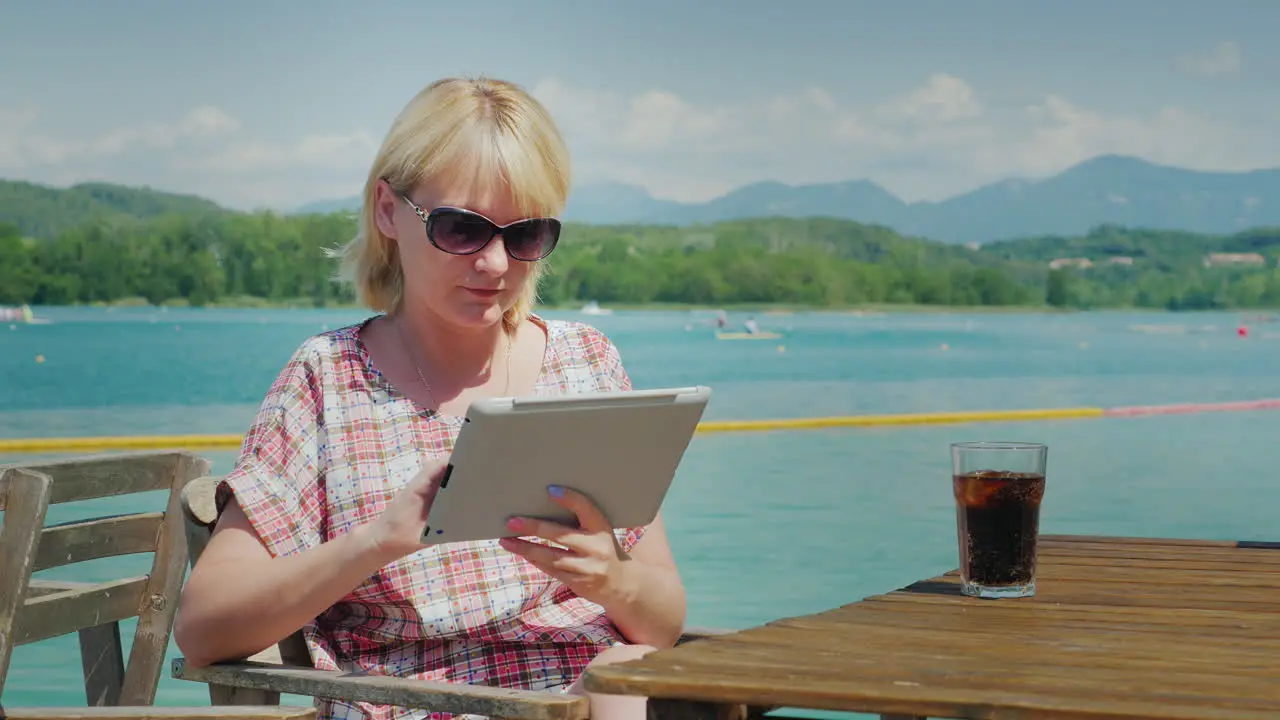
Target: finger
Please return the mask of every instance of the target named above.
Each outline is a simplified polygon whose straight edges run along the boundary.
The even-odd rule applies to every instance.
[[[575,545],[575,540],[580,540],[583,534],[579,529],[551,521],[522,517],[511,517],[506,524],[509,529],[523,536],[535,536],[567,546]]]
[[[571,511],[577,516],[582,529],[587,532],[593,534],[609,531],[613,529],[611,524],[595,503],[583,494],[562,486],[554,485],[548,487],[548,492],[553,502]]]
[[[445,462],[433,460],[423,465],[407,485],[417,493],[425,494],[438,488],[443,479],[448,466]]]
[[[598,573],[592,571],[598,568],[598,561],[580,556],[567,555],[558,559],[547,571],[561,579],[576,580],[581,581]]]
[[[424,519],[439,491],[447,466],[446,462],[435,461],[421,468],[418,473],[408,484],[407,489],[421,498],[424,515]]]
[[[524,558],[545,571],[549,571],[557,566],[562,559],[571,555],[569,551],[557,548],[550,547],[518,538],[501,538],[499,542],[500,546],[507,550]]]

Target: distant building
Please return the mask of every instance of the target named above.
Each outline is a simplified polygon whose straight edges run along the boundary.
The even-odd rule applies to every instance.
[[[1087,258],[1056,258],[1049,263],[1049,267],[1054,270],[1066,267],[1075,267],[1083,269],[1089,268],[1093,265],[1092,261]]]
[[[1233,265],[1255,265],[1266,266],[1266,260],[1260,253],[1210,253],[1204,257],[1203,263],[1205,267]]]
[[[1134,263],[1134,258],[1129,256],[1115,256],[1108,259],[1108,263],[1114,265],[1132,266]]]

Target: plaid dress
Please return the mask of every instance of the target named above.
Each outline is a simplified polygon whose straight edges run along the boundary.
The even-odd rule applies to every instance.
[[[303,629],[316,668],[511,688],[562,691],[602,649],[626,641],[599,606],[574,595],[567,587],[492,541],[447,544],[425,549],[387,565]],[[374,366],[358,334],[366,322],[312,336],[299,347],[272,385],[245,438],[237,462],[217,490],[220,509],[232,493],[273,556],[293,555],[336,537],[378,516],[396,491],[412,479],[425,459],[449,455],[462,419],[427,411],[393,388]],[[599,331],[582,323],[536,319],[548,328],[547,350],[534,393],[547,395],[631,389],[616,346]],[[322,699],[317,701],[321,719],[445,718],[444,714]],[[615,531],[624,549],[630,550],[643,534],[643,527]]]

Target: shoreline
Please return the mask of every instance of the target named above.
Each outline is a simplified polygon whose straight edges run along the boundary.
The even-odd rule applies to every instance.
[[[967,314],[1008,315],[1028,314],[1061,315],[1071,314],[1140,312],[1179,315],[1223,313],[1237,313],[1270,315],[1280,319],[1280,308],[1256,307],[1176,310],[1160,307],[1131,306],[1088,308],[1064,308],[1045,305],[936,305],[879,303],[839,306],[774,303],[753,303],[710,305],[675,303],[619,303],[600,306],[606,318],[609,312],[665,312],[712,313],[723,310],[727,313],[746,313],[769,316],[800,314],[888,315],[896,314]],[[358,303],[341,303],[319,306],[309,302],[284,300],[274,301],[258,298],[245,298],[194,306],[184,302],[166,302],[158,306],[128,298],[123,301],[31,306],[33,310],[39,308],[79,309],[88,308],[115,309],[162,310],[172,309],[225,310],[229,309],[367,311],[366,307]],[[560,312],[580,311],[587,301],[536,306],[538,310]]]

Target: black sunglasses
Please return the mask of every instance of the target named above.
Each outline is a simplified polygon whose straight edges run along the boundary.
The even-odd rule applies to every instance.
[[[478,252],[487,246],[496,235],[501,234],[507,254],[515,260],[529,262],[544,259],[555,249],[561,230],[561,221],[548,217],[523,219],[506,225],[498,225],[483,215],[464,209],[452,207],[437,207],[428,213],[405,195],[398,193],[425,224],[428,240],[437,248],[452,255],[470,255]]]

